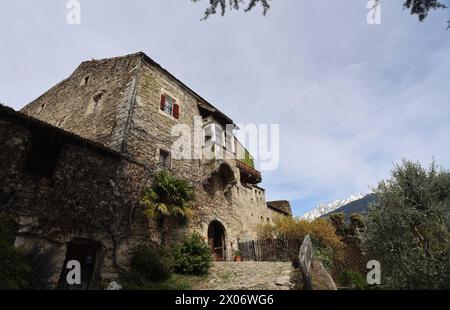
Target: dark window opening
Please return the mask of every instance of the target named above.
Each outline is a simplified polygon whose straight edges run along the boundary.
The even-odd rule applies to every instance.
[[[170,152],[164,151],[165,150],[160,150],[160,155],[159,164],[163,167],[169,169],[170,169]]]
[[[80,86],[84,86],[85,85],[89,82],[90,76],[89,75],[85,76],[82,80],[81,79]]]
[[[212,136],[211,135],[205,135],[205,144],[209,142],[210,140],[211,142]]]
[[[101,101],[101,100],[103,96],[103,92],[101,92],[97,94],[93,97],[93,99],[96,105],[97,104]]]
[[[49,130],[39,130],[41,131],[34,132],[29,150],[26,158],[25,167],[25,172],[31,175],[40,177],[51,178],[60,152],[63,144],[57,139],[56,135]]]
[[[46,104],[47,103],[43,103],[38,107],[37,112],[38,113],[39,113],[45,108]]]
[[[212,127],[213,129],[212,125],[207,125],[209,126],[204,127],[203,131],[205,140],[205,145],[211,141],[212,141],[213,137],[212,132]]]
[[[102,91],[93,96],[92,100],[89,105],[88,108],[88,113],[91,113],[96,111],[100,109],[104,95],[106,91],[104,90],[102,90]]]

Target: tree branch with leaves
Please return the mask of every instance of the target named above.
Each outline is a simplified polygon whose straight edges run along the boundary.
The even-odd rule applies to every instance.
[[[244,12],[248,12],[259,4],[263,7],[263,15],[265,15],[270,8],[269,1],[271,0],[237,0],[209,0],[210,6],[205,10],[205,14],[204,19],[206,19],[212,15],[216,15],[219,11],[221,15],[224,16],[228,7],[232,10],[239,10],[243,6],[245,7]],[[198,2],[203,0],[190,0],[193,2]]]
[[[224,16],[228,7],[231,10],[238,10],[242,7],[245,7],[243,12],[249,12],[259,4],[263,10],[263,15],[265,15],[270,8],[269,2],[272,0],[209,0],[209,7],[205,11],[205,15],[203,19],[206,19],[212,15],[219,13]],[[416,15],[421,22],[425,20],[431,10],[444,9],[448,7],[440,0],[404,0],[403,7],[409,10],[412,15]],[[375,0],[376,5],[380,5],[380,0]],[[193,2],[199,2],[203,0],[190,0]],[[449,26],[450,28],[450,21]]]

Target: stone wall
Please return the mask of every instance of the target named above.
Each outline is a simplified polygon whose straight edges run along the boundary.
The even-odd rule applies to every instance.
[[[138,242],[158,241],[158,234],[153,225],[142,213],[142,209],[138,203],[142,195],[143,189],[152,176],[151,170],[124,157],[113,151],[22,115],[4,107],[0,107],[0,193],[0,211],[12,214],[20,221],[20,228],[16,242],[16,246],[31,247],[38,244],[43,249],[53,250],[55,271],[51,281],[56,285],[65,259],[67,243],[76,238],[88,239],[98,242],[101,246],[101,254],[97,265],[101,267],[95,272],[103,279],[115,279],[122,268],[127,268],[130,251]],[[30,171],[28,165],[31,156],[36,156],[33,145],[37,136],[41,141],[47,138],[61,146],[50,176],[43,177]],[[34,164],[40,164],[40,158],[31,158]]]
[[[126,134],[131,104],[133,100],[138,71],[142,58],[137,54],[129,56],[83,62],[70,76],[53,87],[21,110],[24,113],[61,128],[120,151]]]
[[[70,77],[58,84],[43,95],[24,108],[22,112],[111,148],[137,163],[156,171],[163,167],[159,167],[159,149],[170,151],[174,141],[178,138],[171,135],[173,126],[179,124],[188,125],[192,137],[194,133],[194,117],[203,117],[204,121],[214,118],[222,124],[232,121],[218,111],[212,113],[206,118],[200,109],[201,105],[214,109],[208,103],[169,73],[142,53],[121,57],[83,62]],[[237,241],[256,238],[256,225],[272,221],[274,211],[267,209],[264,190],[256,185],[243,180],[234,160],[172,159],[170,169],[172,173],[190,181],[196,188],[195,216],[186,230],[199,232],[206,240],[209,223],[216,219],[225,227],[227,250],[227,259],[232,259],[232,249],[237,249]],[[160,110],[160,102],[161,94],[167,94],[174,98],[180,106],[180,117],[176,119]],[[97,192],[91,191],[88,195],[97,196]],[[73,178],[69,171],[65,178]],[[110,185],[104,182],[105,189]]]
[[[256,225],[264,222],[271,221],[272,215],[265,205],[265,191],[254,184],[243,184],[240,179],[240,171],[236,167],[235,160],[180,159],[182,160],[171,159],[171,172],[196,184],[196,189],[197,198],[195,204],[197,215],[189,228],[199,232],[206,238],[209,223],[213,220],[218,220],[223,224],[226,230],[227,247],[229,251],[228,258],[232,258],[231,249],[237,249],[238,240],[256,238]],[[191,137],[195,136],[194,125],[194,117],[203,117],[198,106],[199,98],[174,78],[166,74],[159,66],[144,60],[139,76],[137,87],[136,103],[133,111],[130,129],[127,139],[127,154],[146,164],[158,164],[160,149],[170,151],[173,144],[178,137],[171,135],[173,126],[181,124],[189,126]],[[217,172],[221,177],[225,172],[216,170],[222,165],[226,165],[233,175],[224,184],[211,192],[204,187],[204,180],[209,178],[212,173]],[[161,94],[167,94],[174,98],[180,106],[180,115],[178,120],[160,111],[160,102]],[[191,139],[191,149],[194,149],[193,139]]]

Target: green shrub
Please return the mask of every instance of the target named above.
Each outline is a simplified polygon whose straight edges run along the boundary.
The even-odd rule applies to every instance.
[[[31,268],[26,263],[24,259],[22,251],[9,245],[4,242],[0,241],[0,289],[23,289],[27,288],[29,275],[31,272]]]
[[[351,270],[347,269],[340,273],[338,277],[337,281],[341,286],[350,288],[355,289],[366,289],[367,287],[367,282],[363,275],[361,273]]]
[[[202,275],[207,273],[211,264],[211,260],[212,260],[210,248],[207,245],[202,239],[200,235],[196,234],[192,234],[182,242],[176,245],[173,250],[173,253],[175,261],[175,271],[182,274]]]
[[[28,251],[23,254],[23,258],[25,262],[30,269],[30,271],[27,276],[27,285],[26,289],[31,290],[36,290],[51,289],[50,285],[49,280],[51,276],[55,270],[54,265],[52,262],[52,253],[49,251],[40,250],[38,247],[34,247]]]
[[[313,238],[312,240],[313,244],[313,256],[321,261],[326,269],[328,270],[332,270],[335,264],[333,263],[335,263],[333,259],[333,251],[330,247],[324,246],[322,245]]]
[[[15,234],[15,225],[13,219],[5,214],[0,213],[0,289],[24,289],[27,285],[27,276],[31,270],[24,260],[22,251],[21,251],[13,246]]]
[[[18,229],[18,226],[13,217],[8,215],[4,213],[0,213],[0,243],[2,243],[13,246],[15,239],[15,235]]]
[[[15,232],[17,231],[17,226],[12,217],[4,214],[0,214],[0,289],[29,289],[33,290],[49,288],[49,279],[53,271],[51,261],[50,253],[42,251],[35,247],[27,252],[19,248],[14,247]]]
[[[127,276],[128,278],[138,282],[157,282],[167,280],[173,272],[174,266],[170,251],[165,248],[155,245],[140,245],[134,250],[131,262],[131,271]]]

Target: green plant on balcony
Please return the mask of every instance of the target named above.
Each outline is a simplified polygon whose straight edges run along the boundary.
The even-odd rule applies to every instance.
[[[248,166],[252,167],[253,169],[254,167],[254,161],[248,150],[245,150],[245,155],[243,159],[239,159]]]

